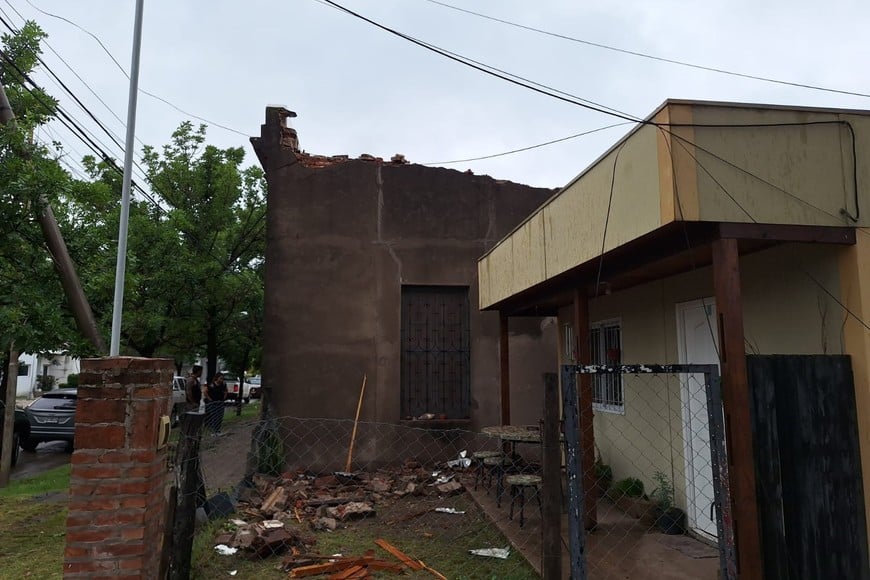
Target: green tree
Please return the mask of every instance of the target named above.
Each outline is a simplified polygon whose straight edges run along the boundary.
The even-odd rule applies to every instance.
[[[161,151],[146,146],[143,157],[149,180],[153,190],[167,206],[168,222],[180,234],[181,244],[177,255],[185,267],[183,292],[179,293],[185,306],[185,336],[177,346],[188,352],[199,348],[207,357],[207,378],[217,371],[218,356],[232,352],[239,335],[231,332],[245,312],[252,312],[251,296],[262,297],[262,278],[259,274],[265,250],[265,184],[262,171],[254,167],[243,168],[244,152],[242,148],[222,149],[206,144],[206,126],[195,127],[190,123],[182,123]]]

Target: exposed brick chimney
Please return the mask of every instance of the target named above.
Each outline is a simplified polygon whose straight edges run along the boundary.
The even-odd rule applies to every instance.
[[[282,106],[267,106],[267,118],[272,117],[271,113],[277,116],[281,131],[281,137],[280,141],[282,146],[289,148],[294,152],[300,152],[298,136],[296,130],[289,125],[288,118],[295,118],[297,114]]]

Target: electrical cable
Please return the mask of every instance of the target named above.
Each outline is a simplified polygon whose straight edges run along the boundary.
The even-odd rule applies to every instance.
[[[784,80],[738,72],[720,68],[696,64],[621,48],[561,34],[506,20],[452,5],[436,0],[424,0],[426,1],[453,10],[536,33],[589,46],[647,59],[720,74],[764,82],[796,87],[811,90],[861,97],[870,98],[870,94],[853,91],[837,89],[797,82]]]
[[[163,103],[171,107],[180,113],[186,116],[244,137],[249,138],[248,134],[225,125],[195,114],[186,111],[170,101],[158,95],[141,88],[139,88],[139,92]],[[73,26],[89,36],[97,42],[102,49],[110,58],[125,77],[129,78],[129,74],[100,39],[94,34],[71,20],[59,15],[48,12],[36,6],[29,0],[25,0],[29,5],[39,12],[46,16],[60,20]],[[11,6],[10,0],[5,1]]]
[[[612,128],[632,124],[634,122],[627,121],[585,131],[568,136],[529,146],[504,152],[471,158],[448,161],[426,162],[421,165],[445,165],[490,159],[522,152],[570,140]]]

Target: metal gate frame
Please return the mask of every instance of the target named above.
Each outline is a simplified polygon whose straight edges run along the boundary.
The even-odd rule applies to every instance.
[[[618,365],[584,365],[570,364],[561,366],[561,378],[565,428],[566,457],[568,486],[568,519],[569,527],[571,580],[588,580],[588,569],[586,559],[586,537],[581,515],[585,495],[582,483],[583,466],[580,445],[581,436],[578,403],[577,375],[610,374],[704,374],[709,424],[714,494],[721,578],[725,580],[737,580],[737,569],[725,437],[723,408],[721,394],[721,378],[717,364],[685,364],[663,365],[658,364]]]

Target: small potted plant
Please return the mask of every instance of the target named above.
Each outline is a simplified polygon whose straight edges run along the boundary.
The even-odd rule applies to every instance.
[[[662,471],[658,471],[654,474],[653,478],[657,485],[656,489],[650,494],[651,498],[655,503],[657,516],[655,523],[659,530],[666,534],[673,535],[678,535],[686,533],[686,515],[684,511],[674,506],[674,489],[672,484],[666,475]]]
[[[600,497],[606,495],[613,482],[613,475],[612,468],[603,462],[601,456],[598,454],[594,466],[594,470],[596,481],[596,488]]]
[[[620,510],[633,517],[641,519],[651,519],[648,525],[654,525],[654,505],[647,497],[644,492],[644,483],[638,478],[629,477],[615,482],[607,492],[607,496]]]

